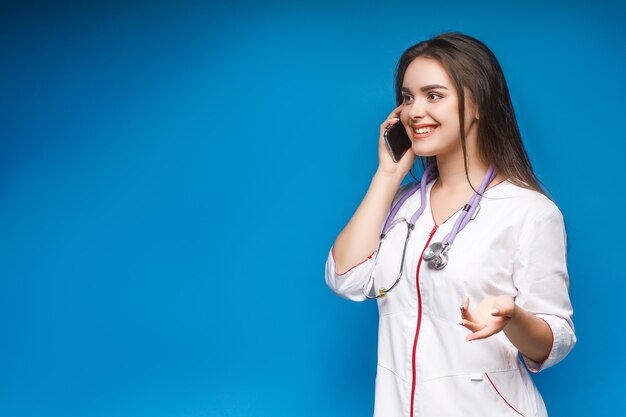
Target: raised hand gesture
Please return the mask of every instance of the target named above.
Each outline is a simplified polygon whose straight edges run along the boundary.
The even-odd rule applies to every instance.
[[[466,297],[460,309],[462,318],[460,324],[473,332],[466,337],[466,341],[482,339],[489,337],[503,330],[515,313],[516,307],[513,297],[509,296],[487,296],[471,313],[469,310],[469,298]]]

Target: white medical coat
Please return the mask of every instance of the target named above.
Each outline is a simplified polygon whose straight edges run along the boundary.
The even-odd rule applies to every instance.
[[[439,241],[452,229],[460,210],[439,226],[435,226],[430,205],[430,193],[434,180],[426,185],[427,207],[416,223],[408,244],[403,275],[397,287],[385,297],[377,300],[379,312],[378,351],[374,417],[499,416],[547,416],[545,405],[522,361],[531,372],[538,372],[559,362],[570,352],[576,341],[572,319],[573,312],[568,293],[569,281],[566,263],[566,237],[562,215],[556,205],[543,194],[517,186],[506,180],[486,190],[479,213],[457,236],[448,253],[449,261],[445,269],[437,270],[421,260],[421,255],[429,243]],[[460,307],[466,294],[470,300],[470,311],[487,296],[510,295],[520,307],[546,321],[552,332],[554,342],[547,358],[540,364],[522,356],[502,331],[486,339],[466,342],[465,337],[471,332],[460,325]],[[363,287],[368,282],[374,263],[372,255],[341,275],[336,273],[332,247],[325,268],[326,283],[336,294],[354,301],[364,301]],[[396,217],[410,218],[420,205],[420,191],[416,191],[401,207]],[[390,267],[397,274],[398,266],[386,266],[381,257],[376,268],[378,276]],[[405,183],[396,194],[394,202],[408,189]]]

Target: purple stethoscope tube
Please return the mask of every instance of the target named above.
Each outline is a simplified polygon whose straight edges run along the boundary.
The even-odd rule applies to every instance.
[[[433,266],[434,268],[439,270],[444,268],[447,264],[448,260],[447,253],[459,232],[472,220],[477,212],[481,198],[487,187],[495,177],[496,173],[494,167],[490,165],[481,184],[464,207],[461,214],[455,223],[451,231],[444,237],[442,241],[430,244],[423,254],[423,259]],[[425,168],[420,182],[412,186],[406,194],[401,197],[391,209],[389,215],[386,220],[380,237],[379,246],[376,252],[378,252],[382,243],[390,229],[399,221],[406,221],[405,219],[401,219],[394,220],[400,208],[417,190],[422,189],[425,191],[427,183],[435,177],[431,175],[433,171],[435,164],[431,164]],[[388,289],[383,288],[379,289],[379,295],[373,296],[364,293],[367,298],[378,298],[383,297],[396,286],[401,277],[407,245],[411,233],[417,220],[422,214],[426,206],[426,193],[421,191],[420,196],[421,201],[418,209],[413,215],[407,225],[408,227],[401,261],[400,272],[394,284]],[[373,273],[370,279],[373,280]]]
[[[452,230],[443,240],[451,245],[457,235],[467,224],[473,217],[476,212],[481,196],[496,175],[494,168],[490,166],[480,186],[463,208],[463,212],[455,224]],[[435,164],[431,164],[425,169],[420,182],[415,184],[392,208],[388,217],[384,225],[382,234],[386,235],[392,221],[395,217],[400,208],[404,203],[409,198],[424,184],[424,189],[428,182],[434,178],[429,178]],[[426,192],[421,193],[421,203],[419,209],[414,213],[409,222],[410,226],[414,226],[415,222],[421,215],[425,209],[426,204]]]

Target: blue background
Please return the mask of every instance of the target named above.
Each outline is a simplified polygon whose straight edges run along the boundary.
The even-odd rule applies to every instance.
[[[461,31],[482,40],[495,52],[504,70],[528,152],[540,179],[565,216],[569,241],[569,264],[578,343],[566,361],[535,376],[551,416],[622,415],[624,386],[623,237],[624,122],[625,5],[609,0],[592,2],[436,2],[284,2],[213,4],[205,2],[141,1],[4,3],[0,9],[0,416],[366,416],[372,413],[376,354],[377,312],[375,303],[352,303],[334,296],[324,283],[324,264],[331,245],[360,202],[376,169],[378,127],[394,106],[393,76],[398,57],[408,46],[447,30]]]

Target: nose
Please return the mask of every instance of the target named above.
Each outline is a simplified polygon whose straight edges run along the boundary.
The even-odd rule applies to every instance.
[[[422,100],[416,99],[412,101],[414,102],[409,105],[409,109],[408,114],[411,119],[419,119],[424,117],[425,115],[425,105]]]

